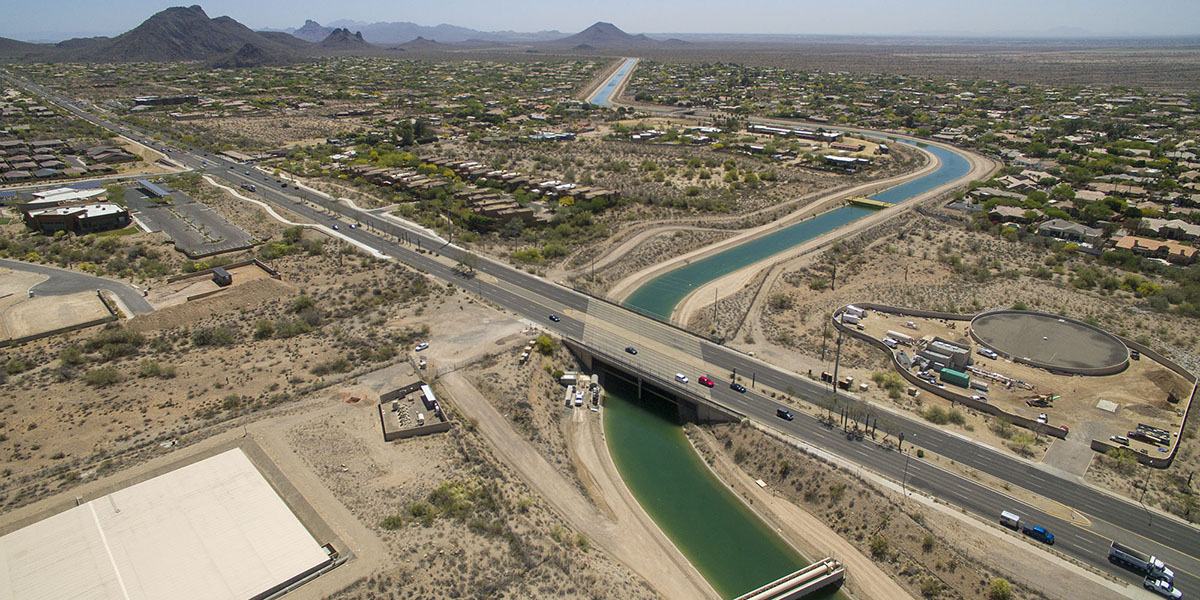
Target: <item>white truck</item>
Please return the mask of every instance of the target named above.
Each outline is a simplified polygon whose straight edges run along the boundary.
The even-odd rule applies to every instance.
[[[1109,561],[1117,563],[1127,565],[1142,573],[1173,582],[1174,573],[1166,564],[1155,556],[1146,554],[1113,540],[1109,553]]]

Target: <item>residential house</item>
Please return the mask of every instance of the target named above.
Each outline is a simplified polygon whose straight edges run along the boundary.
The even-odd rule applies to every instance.
[[[1061,219],[1052,219],[1039,225],[1037,231],[1039,235],[1061,239],[1069,241],[1085,243],[1095,245],[1101,240],[1103,233],[1101,229],[1095,228]]]
[[[1135,236],[1126,236],[1118,240],[1115,245],[1116,249],[1128,250],[1141,255],[1156,258],[1161,258],[1177,264],[1190,264],[1196,259],[1197,249],[1174,241],[1163,241]]]

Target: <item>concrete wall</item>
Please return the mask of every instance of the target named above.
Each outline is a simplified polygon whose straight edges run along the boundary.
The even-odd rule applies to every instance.
[[[255,258],[251,258],[226,264],[220,266],[227,270],[253,264],[266,272],[274,279],[281,279],[280,273]],[[211,276],[215,267],[201,270],[195,272],[172,276],[167,278],[167,283],[172,283],[178,281],[207,275]]]

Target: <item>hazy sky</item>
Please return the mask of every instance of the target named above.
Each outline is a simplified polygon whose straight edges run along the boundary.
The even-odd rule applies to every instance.
[[[1124,0],[853,0],[838,2],[807,0],[751,0],[744,2],[709,0],[677,0],[666,2],[639,0],[608,0],[580,3],[569,0],[341,0],[212,0],[201,4],[210,17],[228,15],[254,29],[300,27],[308,17],[324,24],[340,19],[364,21],[408,21],[423,25],[452,24],[486,31],[503,30],[530,31],[550,29],[573,33],[597,21],[609,21],[629,32],[853,34],[876,35],[984,35],[1039,34],[1067,28],[1091,35],[1145,36],[1150,35],[1200,35],[1200,0],[1155,0],[1149,3]],[[60,0],[54,1],[0,0],[0,36],[29,40],[54,40],[83,35],[113,35],[133,28],[155,12],[175,4],[152,0]]]

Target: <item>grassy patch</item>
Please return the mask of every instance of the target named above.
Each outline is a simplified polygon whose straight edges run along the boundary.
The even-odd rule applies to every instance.
[[[131,226],[121,229],[103,231],[90,234],[92,236],[97,238],[116,237],[120,237],[134,235],[140,232],[139,228],[135,225],[129,225]]]

